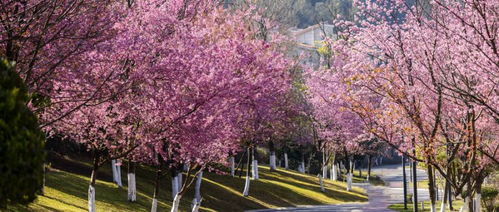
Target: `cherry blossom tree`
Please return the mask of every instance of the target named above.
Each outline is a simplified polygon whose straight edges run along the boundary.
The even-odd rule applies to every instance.
[[[334,56],[330,59],[341,64],[336,68],[346,74],[341,78],[348,86],[345,95],[351,110],[359,115],[367,128],[378,137],[414,160],[426,163],[430,182],[430,195],[432,202],[432,210],[435,211],[435,192],[433,180],[436,171],[445,178],[453,189],[454,195],[462,195],[468,203],[475,192],[480,199],[479,192],[482,178],[490,173],[490,165],[497,166],[497,115],[495,111],[497,107],[497,75],[492,73],[497,69],[498,60],[496,46],[497,22],[492,19],[497,15],[493,8],[497,1],[415,1],[414,5],[402,1],[357,2],[359,20],[358,24],[341,21],[336,22],[338,26],[347,29],[339,36],[343,39],[333,42]]]

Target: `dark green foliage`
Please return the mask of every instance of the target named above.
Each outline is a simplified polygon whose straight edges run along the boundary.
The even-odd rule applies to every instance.
[[[27,89],[22,80],[6,60],[0,59],[0,208],[13,204],[25,204],[33,201],[36,196],[36,192],[40,190],[42,186],[43,174],[44,154],[43,150],[45,137],[39,126],[36,116],[30,111],[26,104],[29,98]]]
[[[496,197],[498,196],[499,192],[499,190],[493,187],[482,187],[481,191],[482,201],[482,202],[485,207],[487,211],[494,211]]]

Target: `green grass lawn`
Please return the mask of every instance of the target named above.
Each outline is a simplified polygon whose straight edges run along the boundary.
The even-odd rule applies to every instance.
[[[283,169],[271,172],[267,166],[259,166],[261,180],[251,181],[250,196],[245,198],[241,195],[244,185],[244,175],[242,178],[223,175],[217,175],[213,173],[205,173],[201,188],[203,200],[201,211],[241,211],[251,209],[256,209],[282,207],[290,207],[302,205],[334,204],[348,202],[360,202],[367,201],[367,196],[364,190],[355,186],[351,192],[346,192],[345,183],[325,180],[325,184],[327,189],[325,193],[321,192],[317,177]],[[71,163],[83,167],[71,171],[52,168],[47,174],[45,192],[45,196],[40,196],[31,205],[11,207],[6,211],[87,211],[87,193],[90,174],[76,173],[85,167],[89,169],[90,164],[74,160]],[[106,165],[99,170],[96,188],[96,206],[98,211],[150,211],[153,188],[153,180],[155,173],[152,168],[145,166],[137,167],[137,202],[131,203],[127,201],[126,179],[126,165],[122,169],[122,177],[125,188],[119,188],[113,183],[109,182],[111,173],[110,165]],[[158,211],[170,210],[172,200],[170,187],[171,183],[169,176],[164,176],[161,181],[158,207]],[[190,211],[193,194],[192,188],[181,200],[180,211]]]
[[[413,205],[412,203],[408,203],[408,209],[404,209],[404,207],[403,203],[399,203],[401,204],[393,204],[388,207],[390,209],[395,211],[406,212],[412,212],[413,210]],[[456,200],[454,201],[453,202],[453,209],[452,211],[459,211],[459,210],[463,205],[463,201],[461,200]],[[425,201],[424,204],[424,211],[430,211],[430,201]],[[437,201],[436,207],[437,211],[440,211],[441,201]],[[418,205],[418,210],[421,211],[421,201]],[[450,212],[451,210],[448,209],[448,204],[446,207],[446,211],[448,211]]]

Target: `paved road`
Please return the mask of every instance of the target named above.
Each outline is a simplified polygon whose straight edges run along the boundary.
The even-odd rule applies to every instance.
[[[247,212],[284,212],[288,211],[295,212],[320,212],[333,211],[344,212],[348,211],[357,212],[375,212],[392,211],[386,208],[391,204],[403,202],[403,186],[402,165],[385,165],[383,166],[375,167],[372,171],[378,176],[379,176],[388,184],[385,186],[376,186],[365,183],[354,183],[355,186],[363,187],[367,192],[369,201],[366,203],[358,203],[334,205],[306,206],[302,206],[294,208],[281,208],[275,209],[253,210]],[[427,189],[418,189],[418,201],[430,199],[429,197]],[[418,181],[423,180],[427,178],[426,173],[422,170],[418,170]],[[409,178],[408,169],[406,169],[407,177]],[[412,193],[412,189],[408,189],[410,194]]]

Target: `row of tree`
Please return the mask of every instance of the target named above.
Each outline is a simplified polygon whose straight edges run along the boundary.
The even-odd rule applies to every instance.
[[[396,149],[402,155],[423,164],[428,174],[431,210],[435,212],[436,192],[434,179],[437,173],[445,179],[445,192],[465,200],[464,210],[480,211],[481,188],[485,178],[498,169],[499,157],[498,129],[499,125],[499,57],[498,44],[499,26],[497,8],[499,1],[466,0],[462,1],[406,1],[382,0],[378,1],[359,1],[354,5],[358,10],[355,21],[339,19],[334,21],[339,33],[336,38],[327,38],[322,49],[327,49],[324,67],[318,71],[310,71],[308,75],[312,104],[315,109],[315,117],[321,129],[318,133],[320,137],[330,141],[342,140],[347,149],[355,149],[359,142],[351,142],[360,136],[375,138]],[[324,145],[326,150],[341,147],[337,145]],[[445,210],[446,198],[441,209]]]
[[[54,1],[34,0],[30,1],[2,1],[0,12],[1,23],[0,40],[0,52],[3,57],[16,63],[16,70],[23,80],[30,94],[24,103],[39,117],[40,127],[50,136],[61,136],[66,140],[82,144],[92,155],[92,172],[88,192],[89,211],[95,211],[95,184],[99,168],[112,161],[115,174],[119,172],[114,166],[118,159],[127,159],[130,163],[128,178],[129,200],[135,201],[135,164],[140,163],[157,167],[157,176],[151,211],[156,211],[160,177],[166,173],[171,173],[174,199],[171,211],[177,211],[182,196],[194,181],[196,175],[200,179],[204,170],[215,168],[219,164],[229,165],[228,158],[247,148],[252,149],[258,144],[268,141],[270,137],[282,133],[289,115],[295,113],[296,107],[288,105],[291,91],[291,72],[295,65],[285,58],[280,44],[281,38],[266,31],[269,26],[258,16],[259,11],[252,7],[224,9],[221,1],[203,0],[137,1],[107,1],[103,2],[63,0]],[[199,207],[201,200],[198,193],[195,202],[195,212]],[[250,190],[248,178],[245,194]]]

